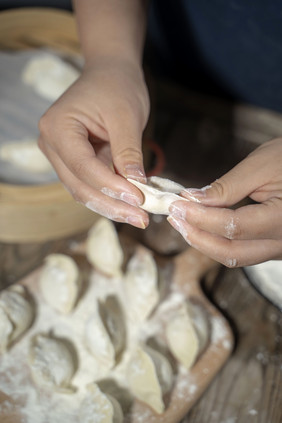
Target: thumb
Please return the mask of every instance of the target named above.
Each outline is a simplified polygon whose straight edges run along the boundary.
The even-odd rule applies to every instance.
[[[208,185],[200,189],[188,188],[181,193],[183,197],[195,202],[201,203],[204,205],[222,207],[227,207],[232,206],[253,193],[258,187],[263,185],[265,181],[265,176],[260,163],[258,163],[257,158],[252,156],[249,156],[241,162],[223,176],[216,180],[210,185]]]
[[[120,121],[114,126],[114,130],[110,134],[111,146],[111,150],[114,166],[117,172],[118,173],[126,178],[131,178],[142,182],[146,182],[146,179],[143,162],[142,143],[142,130],[136,121],[127,119],[127,122]]]

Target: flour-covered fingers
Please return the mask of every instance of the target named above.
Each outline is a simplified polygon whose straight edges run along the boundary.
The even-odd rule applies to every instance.
[[[262,204],[253,204],[241,207],[234,210],[225,208],[211,207],[192,202],[180,201],[174,202],[170,208],[171,216],[178,217],[184,219],[190,224],[202,230],[230,239],[246,240],[267,239],[282,239],[282,200],[277,198],[273,198]]]
[[[48,157],[56,170],[58,175],[75,200],[83,204],[91,210],[112,220],[130,224],[136,227],[144,229],[148,225],[149,221],[147,213],[141,209],[133,206],[128,203],[126,195],[119,198],[112,193],[102,189],[101,191],[97,190],[82,182],[71,173],[54,151],[50,150],[48,152]]]
[[[123,201],[134,206],[140,206],[144,200],[141,192],[124,178],[116,174],[100,160],[96,157],[93,149],[91,145],[85,144],[83,140],[74,147],[70,144],[70,152],[58,155],[56,151],[47,144],[43,142],[42,137],[39,137],[38,143],[41,149],[48,158],[54,167],[59,177],[65,185],[67,185],[65,181],[66,175],[72,175],[78,180],[95,190],[100,191],[109,197]],[[75,191],[72,187],[71,191]]]
[[[188,244],[195,248],[204,254],[228,267],[240,267],[255,264],[272,259],[282,259],[282,241],[265,239],[259,240],[232,240],[216,235],[209,233],[189,224],[184,220],[170,215],[168,218],[169,223],[181,234]]]

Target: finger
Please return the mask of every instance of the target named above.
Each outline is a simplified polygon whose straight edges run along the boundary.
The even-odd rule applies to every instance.
[[[118,173],[127,178],[135,179],[141,182],[146,182],[146,178],[143,164],[142,141],[142,135],[143,129],[138,121],[136,116],[131,112],[125,115],[123,119],[118,115],[112,119],[112,124],[110,129],[109,127],[109,133],[111,141],[111,149],[114,165]]]
[[[209,207],[196,203],[184,201],[178,201],[173,203],[170,208],[171,215],[186,220],[190,225],[195,226],[199,229],[230,239],[244,240],[267,239],[282,239],[282,228],[281,224],[282,218],[282,201],[279,199],[272,199],[263,204],[254,204],[241,207],[235,210],[225,208]]]
[[[262,262],[272,259],[282,259],[282,242],[277,240],[230,240],[199,229],[189,224],[185,221],[181,219],[169,216],[167,220],[181,234],[188,244],[195,248],[204,254],[228,267],[239,267],[256,264]]]
[[[63,139],[61,133],[57,138],[55,146],[50,147],[48,143],[40,136],[38,143],[42,151],[49,157],[52,150],[56,153],[56,156],[61,158],[61,160],[71,173],[78,179],[94,189],[105,193],[115,198],[121,198],[129,204],[136,206],[140,206],[144,200],[140,191],[122,177],[116,174],[104,163],[96,157],[95,152],[88,140],[84,129],[78,126],[69,129],[63,132]],[[57,171],[59,170],[57,165]]]
[[[235,204],[250,195],[257,189],[265,184],[269,174],[269,164],[266,160],[263,154],[254,154],[249,156],[220,178],[215,181],[210,185],[199,189],[188,188],[182,192],[183,196],[193,201],[208,205],[222,207],[227,207]]]
[[[112,198],[104,193],[94,189],[86,184],[82,182],[73,175],[64,164],[60,158],[53,151],[49,149],[48,156],[54,167],[57,172],[58,176],[62,181],[67,189],[76,200],[95,212],[115,221],[119,222],[128,223],[139,228],[143,229],[148,226],[149,221],[147,213],[140,209],[128,204],[124,201]]]

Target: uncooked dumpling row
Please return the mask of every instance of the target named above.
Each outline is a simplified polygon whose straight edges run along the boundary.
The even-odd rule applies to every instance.
[[[53,308],[61,313],[66,314],[72,311],[73,308],[77,301],[80,288],[80,276],[78,267],[73,259],[69,256],[62,254],[51,254],[45,259],[45,263],[40,276],[39,282],[42,294],[46,302]]]
[[[26,288],[20,285],[13,285],[0,293],[0,353],[6,351],[8,347],[22,335],[31,325],[35,316],[35,311],[33,302]]]

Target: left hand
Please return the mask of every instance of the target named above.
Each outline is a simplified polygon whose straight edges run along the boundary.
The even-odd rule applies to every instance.
[[[171,207],[168,220],[173,227],[180,232],[186,241],[195,248],[228,267],[238,267],[255,264],[272,259],[282,259],[282,138],[278,138],[261,145],[225,175],[208,186],[201,189],[188,189],[182,192],[182,196],[192,201],[176,201]],[[257,203],[243,206],[236,209],[228,208],[249,197]]]

